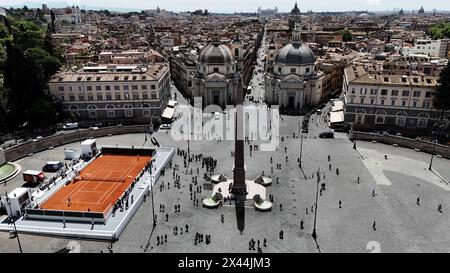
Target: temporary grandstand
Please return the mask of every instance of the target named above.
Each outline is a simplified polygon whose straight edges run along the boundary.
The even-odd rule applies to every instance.
[[[58,178],[48,190],[32,193],[31,201],[23,210],[23,217],[16,221],[16,226],[18,230],[23,232],[102,239],[116,239],[138,208],[157,180],[161,172],[169,163],[174,153],[173,148],[151,148],[109,147],[103,146],[99,154],[87,162],[81,161],[66,173],[65,177]],[[7,230],[11,227],[3,222],[0,226],[0,230]]]

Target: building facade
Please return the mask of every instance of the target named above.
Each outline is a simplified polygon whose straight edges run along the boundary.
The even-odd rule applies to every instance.
[[[437,77],[424,75],[388,74],[384,74],[377,71],[371,71],[361,65],[353,65],[345,68],[343,87],[343,96],[345,104],[345,123],[352,125],[357,124],[358,126],[370,128],[378,127],[430,128],[440,119],[441,111],[435,108],[433,104],[433,100],[438,84]],[[446,124],[448,128],[448,117],[444,117]]]
[[[267,104],[275,104],[280,106],[281,111],[294,112],[301,112],[319,103],[322,96],[322,76],[317,74],[315,70],[315,64],[316,58],[312,50],[300,41],[300,31],[297,24],[292,35],[292,43],[287,44],[276,52],[273,62],[268,62],[266,67],[265,84],[266,92],[265,97]]]
[[[86,67],[76,72],[69,71],[57,73],[49,82],[50,93],[62,103],[64,111],[68,112],[78,119],[87,123],[103,122],[108,123],[122,123],[159,124],[161,120],[161,115],[170,96],[170,80],[168,63],[160,63],[153,65],[143,65],[123,66],[111,65]]]
[[[224,108],[228,105],[234,104],[235,100],[236,91],[241,83],[241,78],[237,67],[237,63],[231,51],[226,45],[220,44],[219,40],[215,37],[212,43],[205,47],[200,54],[197,66],[197,73],[194,77],[194,97],[202,97],[204,107],[211,104],[218,105]]]
[[[424,54],[430,56],[444,58],[448,56],[449,46],[449,39],[431,40],[424,39],[416,40],[414,47],[408,46],[402,47],[402,55],[406,56],[418,54]]]

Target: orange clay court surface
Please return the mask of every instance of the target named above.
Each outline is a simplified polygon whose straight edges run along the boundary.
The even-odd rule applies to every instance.
[[[113,205],[147,164],[151,158],[150,156],[120,155],[102,155],[96,159],[84,169],[80,173],[81,180],[75,180],[62,188],[40,206],[42,209],[55,210],[78,211],[91,212],[103,213],[108,207]]]

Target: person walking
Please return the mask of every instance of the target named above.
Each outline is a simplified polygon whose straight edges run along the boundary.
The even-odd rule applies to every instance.
[[[339,208],[342,208],[342,202],[343,201],[339,200]]]
[[[375,232],[376,230],[376,221],[374,221],[372,227]]]
[[[420,198],[418,197],[416,201],[417,205],[420,206]]]

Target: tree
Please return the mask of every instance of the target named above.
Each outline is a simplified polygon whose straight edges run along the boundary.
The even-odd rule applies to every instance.
[[[438,82],[439,82],[439,86],[437,87],[436,94],[434,98],[434,105],[439,109],[441,109],[441,121],[444,117],[445,113],[450,107],[450,66],[449,64],[441,71],[440,76]]]
[[[338,34],[342,35],[342,38],[344,42],[352,41],[352,39],[353,37],[351,32],[347,29],[345,29],[337,31]]]

